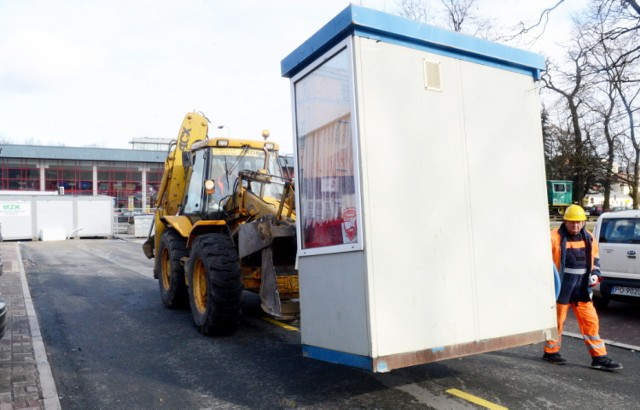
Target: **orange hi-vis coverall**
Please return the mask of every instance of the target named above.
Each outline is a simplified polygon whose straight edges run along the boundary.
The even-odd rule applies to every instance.
[[[599,255],[598,246],[591,233],[584,228],[576,236],[570,236],[563,223],[559,228],[551,232],[552,256],[561,278],[561,287],[556,303],[558,331],[559,338],[555,340],[548,340],[543,347],[546,354],[559,353],[561,346],[561,337],[564,323],[570,305],[574,311],[582,336],[591,356],[603,356],[607,355],[605,345],[599,335],[599,320],[591,299],[592,292],[589,286],[589,276],[593,273],[599,275]]]

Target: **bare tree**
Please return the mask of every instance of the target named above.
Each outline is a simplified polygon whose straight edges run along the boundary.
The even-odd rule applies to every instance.
[[[493,26],[489,19],[481,17],[478,12],[477,0],[401,0],[397,1],[398,10],[397,14],[409,19],[420,22],[438,25],[439,21],[443,25],[457,32],[463,32],[480,37],[487,38],[492,36]]]
[[[635,0],[623,0],[624,4],[625,3],[635,11],[635,13],[639,15],[640,17],[640,4]]]
[[[476,0],[441,0],[441,2],[445,8],[447,12],[448,19],[450,27],[455,31],[460,32],[462,29],[463,24],[467,18],[469,18],[472,12],[472,8],[474,5]]]
[[[629,4],[627,0],[622,0],[622,2],[614,2],[610,0],[599,6],[597,1],[592,7],[592,12],[593,18],[598,26],[600,38],[598,43],[615,45],[618,50],[617,55],[610,62],[611,67],[620,64],[628,64],[640,59],[640,43],[637,39],[640,34],[640,13],[635,14],[635,9],[630,10],[624,5]]]
[[[34,137],[30,137],[26,139],[25,140],[24,144],[27,145],[41,145],[40,141],[36,138]]]
[[[541,118],[545,159],[545,171],[549,179],[566,180],[572,180],[575,172],[573,159],[575,155],[574,143],[570,129],[570,125],[562,121],[553,120],[547,108],[543,107]],[[553,112],[559,112],[557,109]]]
[[[611,192],[613,183],[619,181],[618,175],[614,173],[614,168],[619,159],[623,144],[621,140],[622,134],[615,131],[618,120],[617,111],[617,92],[608,74],[606,58],[601,54],[599,45],[604,27],[603,21],[598,18],[598,12],[592,14],[585,12],[582,19],[576,19],[575,24],[579,36],[586,46],[590,69],[594,73],[591,91],[586,97],[585,103],[589,108],[591,115],[591,126],[593,130],[594,138],[590,140],[591,148],[594,153],[601,152],[603,168],[601,174],[601,178],[598,182],[604,195],[603,210],[610,209]]]
[[[583,18],[582,37],[592,44],[588,52],[593,69],[597,75],[596,81],[600,86],[600,90],[606,90],[606,98],[602,98],[603,104],[607,104],[609,108],[605,110],[601,109],[597,111],[602,114],[605,121],[603,130],[606,138],[618,138],[611,133],[613,128],[617,128],[625,140],[619,144],[618,159],[625,161],[626,173],[617,176],[628,183],[632,198],[634,208],[638,208],[640,200],[639,184],[640,180],[640,145],[634,120],[635,113],[640,109],[638,95],[640,91],[640,47],[636,39],[640,25],[640,16],[629,14],[628,3],[624,1],[618,2],[593,0],[588,12]],[[615,104],[622,108],[618,112],[614,111]],[[625,152],[627,147],[631,152]],[[612,159],[608,158],[611,166]],[[629,172],[630,167],[633,171]]]
[[[603,208],[606,210],[610,209],[610,201],[612,185],[617,179],[614,171],[614,167],[616,163],[616,155],[621,146],[620,134],[615,131],[616,115],[616,91],[612,84],[605,80],[594,87],[594,92],[589,95],[586,102],[592,114],[592,119],[591,123],[593,138],[588,138],[592,150],[595,154],[602,148],[602,159],[600,172],[601,176],[596,182],[602,186],[602,190],[604,197]],[[603,138],[596,138],[599,136]],[[599,143],[603,140],[602,144]]]
[[[637,209],[640,202],[640,194],[639,190],[640,180],[640,145],[639,136],[636,130],[638,126],[635,122],[636,113],[640,110],[639,98],[640,92],[640,79],[637,78],[633,79],[626,73],[627,65],[617,65],[614,70],[616,80],[613,84],[620,98],[628,124],[628,139],[632,145],[634,154],[633,171],[630,187],[632,195],[634,209]],[[637,71],[637,64],[635,68]]]
[[[609,207],[612,184],[621,179],[629,185],[634,207],[638,207],[639,198],[638,185],[640,181],[640,144],[637,127],[634,123],[640,100],[638,88],[640,54],[637,38],[640,19],[627,0],[591,0],[590,6],[574,20],[575,35],[571,46],[567,49],[568,63],[561,69],[551,63],[543,77],[545,88],[555,94],[563,103],[559,116],[564,112],[570,124],[569,133],[572,137],[572,156],[563,151],[561,160],[571,164],[575,189],[574,199],[579,201],[591,186],[602,186],[605,199],[605,207]],[[622,163],[626,172],[613,175],[616,163]],[[561,0],[546,11],[547,15],[561,4]],[[557,165],[559,158],[546,159]]]
[[[428,23],[431,16],[431,9],[428,1],[424,0],[400,0],[397,4],[399,8],[398,15],[406,18],[411,20],[423,23]]]
[[[511,34],[501,36],[498,40],[509,41],[529,35],[533,36],[531,42],[535,43],[545,32],[551,16],[555,10],[560,9],[565,0],[557,0],[555,4],[542,10],[533,24],[521,21],[511,30]],[[631,21],[640,19],[640,5],[638,0],[597,0],[592,3],[597,4],[602,10],[613,9],[620,10],[626,14]],[[640,29],[637,21],[621,32],[633,32],[638,33]]]
[[[579,37],[574,39],[572,45],[567,51],[569,62],[566,69],[561,68],[547,60],[547,70],[541,78],[545,88],[559,96],[563,109],[566,113],[568,127],[567,131],[572,136],[571,157],[567,158],[571,163],[572,171],[572,179],[574,183],[574,201],[581,203],[590,185],[594,179],[594,174],[597,170],[598,161],[591,148],[591,144],[588,140],[589,135],[583,131],[584,119],[585,112],[587,107],[582,107],[586,96],[593,80],[589,65],[587,50]]]
[[[541,11],[536,22],[532,24],[527,24],[521,20],[514,28],[512,34],[501,37],[501,40],[506,41],[510,41],[528,34],[530,34],[535,30],[539,28],[539,32],[533,36],[533,42],[540,38],[539,37],[543,35],[549,22],[551,13],[561,5],[565,0],[558,0],[556,4]]]

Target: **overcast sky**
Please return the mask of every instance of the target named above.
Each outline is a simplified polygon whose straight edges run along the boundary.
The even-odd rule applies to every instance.
[[[136,137],[175,138],[184,115],[191,110],[202,111],[211,121],[210,134],[258,140],[263,129],[269,129],[273,140],[281,143],[283,153],[292,151],[291,101],[289,80],[281,77],[279,62],[350,3],[338,0],[118,0],[103,1],[81,0],[0,0],[0,140],[17,144],[30,143],[129,149],[131,140]],[[525,18],[534,19],[543,7],[554,4],[557,0],[477,0],[482,12],[494,18],[498,26],[510,26]],[[566,16],[580,0],[567,0],[562,13],[552,17],[550,28],[556,34],[528,49],[545,53],[550,52],[550,42],[566,39],[570,25]],[[397,9],[396,0],[361,0],[352,3],[393,13]]]

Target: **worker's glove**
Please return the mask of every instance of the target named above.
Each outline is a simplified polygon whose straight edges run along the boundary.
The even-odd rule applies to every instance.
[[[589,277],[589,287],[593,287],[598,284],[601,280],[601,276],[598,275],[594,273],[592,273]]]

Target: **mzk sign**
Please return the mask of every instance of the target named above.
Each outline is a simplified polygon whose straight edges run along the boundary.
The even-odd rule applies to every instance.
[[[6,202],[0,202],[0,215],[5,216],[29,216],[31,209],[31,204],[26,202],[20,201],[10,201]]]

